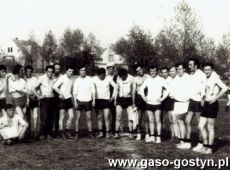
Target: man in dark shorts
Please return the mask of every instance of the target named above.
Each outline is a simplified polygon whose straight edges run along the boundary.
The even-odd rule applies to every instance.
[[[5,111],[6,104],[6,100],[7,84],[7,79],[6,72],[7,68],[3,65],[0,65],[0,109],[2,116],[6,116],[6,109]]]
[[[103,68],[99,68],[97,71],[97,76],[94,77],[94,82],[96,93],[96,102],[95,109],[97,117],[99,133],[100,134],[96,137],[99,138],[103,137],[103,128],[102,130],[103,125],[102,121],[104,116],[105,123],[106,137],[107,138],[109,138],[109,115],[110,102],[115,100],[114,99],[116,94],[116,90],[117,91],[115,82],[107,76],[106,75],[106,70]],[[110,86],[112,86],[114,90],[112,95],[110,98]]]
[[[118,72],[118,76],[117,83],[118,89],[117,98],[115,99],[116,107],[116,130],[114,138],[119,138],[119,134],[121,119],[122,112],[126,109],[128,116],[129,133],[129,137],[130,139],[134,139],[133,134],[133,125],[131,121],[131,115],[133,110],[132,105],[133,105],[132,100],[132,91],[133,83],[134,81],[133,76],[129,75],[127,70],[123,68],[121,68]]]
[[[25,79],[27,87],[27,94],[29,97],[29,105],[27,107],[27,112],[28,120],[27,120],[30,124],[30,130],[31,134],[30,134],[32,138],[37,138],[38,134],[38,107],[39,105],[38,100],[36,96],[33,92],[33,89],[38,80],[38,78],[37,77],[33,75],[33,67],[31,65],[27,65],[24,69],[25,73]]]
[[[94,79],[86,75],[86,65],[83,65],[79,67],[80,69],[80,73],[79,77],[77,77],[74,83],[73,90],[74,101],[77,114],[76,119],[75,135],[75,139],[78,139],[79,135],[79,122],[81,115],[83,112],[84,111],[86,115],[87,125],[88,126],[89,138],[93,138],[92,131],[92,107],[96,106],[95,105],[95,88],[93,80]]]
[[[60,113],[59,122],[59,127],[60,133],[63,139],[69,138],[73,138],[72,137],[70,133],[70,128],[74,115],[73,110],[72,93],[73,83],[72,76],[74,71],[73,67],[69,66],[66,67],[66,72],[65,74],[60,76],[56,82],[54,84],[53,88],[59,95],[60,100],[59,103],[59,115]],[[66,123],[66,127],[64,131],[64,126],[65,112],[69,113],[68,114],[67,122]]]
[[[191,123],[193,119],[194,115],[196,118],[198,123],[201,112],[201,101],[203,97],[202,94],[204,94],[205,86],[204,84],[205,82],[206,77],[204,73],[199,68],[200,64],[198,58],[190,58],[188,61],[188,67],[190,72],[191,86],[189,87],[191,92],[190,91],[191,94],[189,103],[188,112],[185,119],[186,131],[186,141],[187,143],[191,143]],[[196,150],[199,150],[202,145],[201,141],[201,137],[198,138],[200,138],[198,143],[196,147],[193,148],[194,152]]]
[[[134,77],[133,90],[133,107],[137,107],[138,112],[138,116],[139,120],[137,128],[137,136],[136,140],[141,140],[141,127],[142,123],[141,123],[144,116],[146,112],[146,104],[142,97],[140,93],[140,88],[143,83],[148,76],[149,78],[149,75],[145,74],[144,75],[144,71],[141,65],[137,64],[134,68],[138,76]],[[145,131],[146,135],[145,136],[145,140],[148,140],[149,136],[149,128],[147,116],[146,114],[145,119]]]
[[[203,147],[195,151],[205,154],[211,154],[213,151],[213,145],[215,137],[215,122],[219,108],[218,110],[218,99],[226,92],[228,88],[227,87],[213,71],[214,67],[215,66],[211,63],[205,63],[204,66],[204,72],[206,75],[205,87],[204,100],[202,111],[200,118],[199,124],[198,126],[201,133],[202,138],[203,142]]]

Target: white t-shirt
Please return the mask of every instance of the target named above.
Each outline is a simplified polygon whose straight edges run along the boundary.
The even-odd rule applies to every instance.
[[[27,87],[26,82],[24,79],[21,78],[17,79],[16,80],[14,76],[13,76],[9,78],[8,81],[9,93],[11,93],[12,97],[17,98],[21,97],[25,95],[27,91]],[[23,91],[25,94],[17,92],[19,91]]]
[[[87,102],[91,101],[93,96],[95,93],[95,88],[93,80],[93,78],[92,78],[88,76],[87,76],[83,78],[79,76],[78,79],[77,77],[74,83],[73,90],[73,95],[76,96],[76,99],[83,102]]]
[[[29,78],[25,78],[26,83],[28,92],[29,95],[33,95],[33,90],[38,80],[38,78],[34,76],[33,76]]]
[[[148,74],[144,74],[141,78],[141,76],[138,76],[134,77],[134,85],[136,85],[136,93],[140,95],[141,95],[140,90],[141,85],[143,84],[146,79],[150,77]]]
[[[209,78],[206,77],[205,86],[205,101],[210,101],[215,98],[218,94],[220,90],[220,88],[223,89],[227,90],[227,86],[221,81],[218,75],[215,72],[211,73],[211,74]]]
[[[204,73],[199,69],[194,72],[196,73],[190,74],[190,83],[191,83],[189,87],[190,91],[190,98],[194,100],[195,101],[201,101],[203,96],[202,96],[204,93],[205,87],[205,83],[206,77]]]
[[[53,90],[54,80],[55,79],[51,78],[52,79],[48,78],[47,74],[45,74],[41,76],[38,78],[38,85],[40,85],[40,89],[43,97],[53,97],[54,95]]]
[[[123,81],[118,75],[117,81],[118,91],[118,97],[125,97],[125,98],[133,96],[132,95],[132,88],[134,80],[133,76],[132,76],[128,74],[127,79]]]
[[[116,86],[116,85],[114,81],[110,78],[106,76],[104,80],[99,79],[98,75],[97,77],[96,75],[93,79],[95,87],[96,93],[96,99],[102,99],[109,100],[110,96],[110,85],[114,86],[115,88]]]
[[[166,89],[166,91],[168,90],[168,86],[166,82],[162,77],[158,76],[157,76],[153,78],[151,77],[147,78],[142,85],[140,89],[141,95],[144,97],[145,94],[144,93],[145,88],[149,89],[146,97],[147,101],[145,101],[149,104],[154,105],[158,105],[162,103],[157,100],[160,99],[162,95],[163,89]]]
[[[61,75],[54,84],[53,88],[55,89],[56,88],[60,88],[60,92],[64,97],[66,99],[73,97],[72,96],[73,80],[70,78],[65,74],[63,75]]]
[[[0,99],[5,98],[6,98],[7,86],[7,78],[0,78]]]
[[[189,87],[191,86],[190,81],[190,76],[186,73],[184,73],[181,77],[177,75],[172,81],[170,85],[170,96],[176,100],[181,102],[185,102],[189,101],[190,97]]]

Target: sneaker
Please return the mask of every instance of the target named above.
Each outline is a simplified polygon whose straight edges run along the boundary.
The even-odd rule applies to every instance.
[[[145,138],[146,143],[148,141],[150,137],[149,134],[147,134],[146,133]]]
[[[161,143],[161,137],[157,136],[159,137],[156,137],[156,139],[155,143]]]
[[[96,138],[102,138],[103,137],[103,133],[101,132],[100,131],[99,135],[96,136]]]
[[[107,139],[111,137],[110,136],[109,132],[106,132],[106,137]]]
[[[93,139],[94,137],[91,132],[90,134],[89,132],[88,138]]]
[[[138,132],[136,140],[138,141],[141,140],[141,134],[139,133]]]
[[[77,133],[75,133],[74,140],[78,140],[79,138],[79,134]]]
[[[207,154],[212,154],[212,149],[210,148],[206,148],[200,153]]]
[[[46,139],[51,140],[54,138],[50,135],[47,135]]]
[[[193,149],[193,151],[197,152],[198,151],[201,149],[202,149],[203,145],[202,143],[198,143],[197,146],[196,145]]]
[[[66,138],[68,139],[72,139],[73,137],[67,130],[65,133]]]
[[[187,143],[184,143],[180,145],[177,146],[177,148],[182,149],[190,149],[191,147],[191,143],[185,142]]]
[[[182,142],[181,140],[180,142],[176,144],[176,148],[177,147],[184,144],[183,140]]]
[[[115,139],[119,139],[120,137],[121,136],[117,133],[114,133],[116,134],[112,137]]]
[[[134,137],[132,133],[129,134],[129,139],[132,140],[134,139]]]
[[[149,139],[145,141],[148,143],[154,143],[155,141],[155,136],[151,136],[148,138]]]

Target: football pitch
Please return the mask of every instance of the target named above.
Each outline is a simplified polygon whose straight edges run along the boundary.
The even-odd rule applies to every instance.
[[[175,141],[171,141],[169,138],[168,125],[168,119],[165,120],[164,131],[164,139],[161,144],[149,143],[145,143],[144,140],[138,141],[134,140],[130,140],[125,135],[119,139],[104,139],[106,138],[98,139],[89,139],[87,138],[85,118],[84,115],[81,121],[82,126],[82,130],[80,134],[80,139],[76,140],[63,140],[59,138],[51,140],[45,140],[37,142],[31,142],[21,143],[11,146],[0,145],[0,169],[59,169],[67,170],[72,169],[88,170],[100,169],[98,170],[106,169],[144,169],[144,167],[110,167],[109,164],[108,159],[159,159],[161,160],[166,159],[170,161],[177,159],[194,159],[199,158],[203,160],[208,159],[214,159],[216,162],[219,159],[225,159],[229,156],[230,150],[230,133],[229,128],[230,116],[230,112],[226,113],[224,111],[224,107],[227,101],[220,101],[220,108],[216,122],[216,126],[215,153],[208,155],[204,155],[196,153],[191,150],[180,150],[175,148]],[[193,130],[192,139],[197,139],[197,125],[195,119],[193,122]],[[172,169],[176,168],[172,164],[167,167],[158,167],[157,169]],[[198,167],[184,167],[180,169],[201,169]],[[204,169],[217,169],[217,167],[207,167]],[[95,114],[93,122],[95,129],[96,125]],[[156,169],[155,167],[149,167],[145,169]],[[123,114],[123,122],[125,122],[126,118]]]

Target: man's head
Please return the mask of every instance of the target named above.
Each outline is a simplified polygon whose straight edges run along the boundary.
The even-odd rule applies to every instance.
[[[168,68],[166,67],[162,67],[161,70],[161,75],[165,80],[168,76]]]
[[[54,66],[54,73],[57,77],[61,72],[61,65],[59,63],[55,63]]]
[[[137,65],[136,64],[134,68],[138,76],[143,76],[144,75],[144,71],[142,66],[138,64]]]
[[[6,104],[6,108],[7,116],[11,118],[14,116],[14,108],[12,104]]]
[[[104,80],[106,75],[106,70],[104,68],[100,68],[97,70],[97,74],[100,80]]]
[[[182,62],[176,64],[177,75],[181,77],[181,75],[182,77],[185,72],[186,65]]]
[[[4,65],[0,65],[0,77],[3,78],[4,78],[6,74],[6,70],[7,70],[5,66]]]
[[[128,73],[127,69],[123,68],[121,68],[120,70],[119,68],[118,75],[123,81],[127,79],[128,75]]]
[[[28,78],[32,76],[33,71],[33,67],[31,65],[27,65],[24,70],[25,72],[26,77],[28,77]]]
[[[81,77],[85,77],[86,75],[86,65],[81,65],[79,68],[79,73]]]
[[[106,69],[107,67],[108,74],[110,75],[114,75],[115,66],[114,63],[108,63]]]
[[[173,65],[169,67],[169,75],[172,79],[173,78],[175,77],[177,73],[176,71],[176,67],[177,66]]]
[[[150,72],[150,76],[154,78],[155,77],[157,76],[158,68],[158,66],[156,65],[151,65],[149,69]]]
[[[190,72],[192,73],[196,71],[199,67],[200,66],[200,62],[199,62],[198,58],[189,58],[188,63],[188,67]]]
[[[203,69],[204,67],[204,72],[206,75],[206,77],[210,77],[211,74],[214,68],[214,66],[212,62],[208,62],[204,63]]]
[[[12,70],[13,75],[22,76],[23,74],[23,69],[22,65],[15,65]]]
[[[66,74],[69,78],[73,75],[74,71],[74,68],[72,66],[68,66],[66,69]]]
[[[54,67],[52,65],[48,65],[47,67],[46,65],[46,73],[48,77],[48,78],[52,78],[54,71]]]

